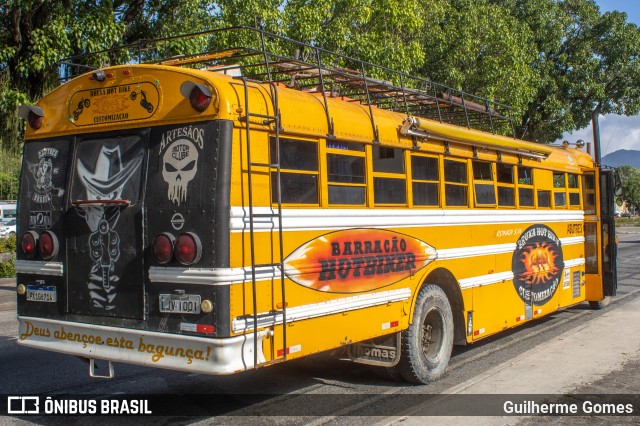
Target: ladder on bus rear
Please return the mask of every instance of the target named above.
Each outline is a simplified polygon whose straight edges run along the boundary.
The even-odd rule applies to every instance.
[[[252,113],[249,104],[249,82],[257,84],[264,84],[263,82],[249,79],[245,77],[235,77],[243,82],[245,107],[244,111],[245,115],[240,117],[240,121],[245,121],[245,138],[247,161],[248,200],[251,272],[253,313],[254,354],[254,366],[258,366],[258,324],[256,270],[266,268],[273,270],[273,277],[277,277],[279,271],[282,298],[280,312],[276,308],[273,313],[274,329],[278,324],[281,315],[282,339],[282,351],[275,351],[272,362],[279,362],[287,359],[286,326],[286,306],[284,271],[283,235],[282,224],[281,176],[280,155],[280,137],[281,125],[277,86],[269,77],[268,81],[273,115],[267,114]],[[278,253],[279,261],[271,264],[257,264],[255,254],[255,219],[268,219],[277,222],[278,242]],[[269,163],[254,162],[251,157],[251,118],[262,120],[263,125],[274,125],[275,158],[271,158]],[[275,185],[271,185],[273,193],[276,197],[276,208],[271,201],[268,213],[255,213],[253,201],[253,180],[252,176],[254,167],[267,168],[271,179],[275,171]],[[267,62],[267,74],[269,74],[269,67]]]

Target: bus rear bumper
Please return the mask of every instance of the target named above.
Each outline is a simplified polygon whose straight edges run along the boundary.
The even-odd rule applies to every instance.
[[[18,343],[30,347],[79,356],[90,359],[97,359],[206,374],[222,375],[246,370],[254,367],[254,333],[226,338],[206,338],[105,326],[39,318],[18,316],[19,326]],[[265,362],[262,346],[262,341],[269,331],[258,331],[258,364]]]

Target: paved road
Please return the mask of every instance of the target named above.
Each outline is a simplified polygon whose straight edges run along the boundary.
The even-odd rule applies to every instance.
[[[109,380],[89,378],[86,363],[74,357],[20,347],[15,342],[17,330],[15,319],[14,285],[9,279],[0,282],[0,394],[57,394],[148,393],[165,395],[184,394],[216,394],[235,403],[224,417],[210,418],[204,408],[200,417],[168,417],[145,419],[150,424],[188,423],[257,424],[297,424],[404,425],[423,423],[425,419],[414,415],[422,414],[426,400],[433,406],[444,405],[447,398],[455,402],[457,396],[468,394],[499,394],[615,393],[640,394],[640,333],[635,329],[640,322],[640,233],[620,233],[619,294],[608,309],[594,312],[585,304],[565,310],[472,346],[456,349],[446,376],[438,382],[424,386],[407,386],[382,375],[374,369],[327,356],[318,356],[228,377],[216,377],[152,369],[121,364],[116,365],[116,378]],[[560,418],[477,417],[464,419],[465,424],[536,424],[540,422],[585,422],[584,418]],[[0,424],[69,424],[71,420],[60,417],[0,418]],[[463,419],[453,417],[429,418],[429,424],[460,424]],[[178,400],[180,404],[195,410],[202,407],[189,400]],[[616,418],[615,423],[639,422],[638,417]],[[247,393],[260,394],[259,403],[250,405],[256,398],[246,398]],[[135,423],[132,419],[112,420],[111,424]],[[379,416],[343,417],[373,412]],[[261,415],[274,411],[283,416],[271,417]],[[445,395],[434,405],[433,395]],[[249,414],[253,417],[236,417],[235,414]]]

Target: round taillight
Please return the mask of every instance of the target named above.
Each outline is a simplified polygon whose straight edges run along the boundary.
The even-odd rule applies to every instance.
[[[161,264],[165,264],[171,261],[173,255],[174,243],[175,239],[172,234],[165,233],[161,233],[156,236],[153,241],[152,246],[153,254],[156,261]]]
[[[200,240],[194,233],[189,232],[180,235],[177,239],[175,245],[175,256],[179,263],[186,265],[190,265],[195,263],[200,259],[202,251]]]
[[[28,117],[28,122],[31,128],[35,130],[37,130],[41,128],[43,123],[43,118],[45,117],[36,114],[32,111],[30,111]]]
[[[52,233],[48,231],[43,231],[40,235],[38,245],[38,250],[40,255],[43,259],[48,260],[52,258],[57,255],[58,251],[58,240],[56,236]]]
[[[189,96],[189,100],[191,105],[195,110],[199,112],[203,112],[210,105],[212,98],[210,94],[208,95],[197,85],[192,88]]]
[[[33,231],[29,231],[22,235],[21,243],[21,247],[24,254],[28,259],[35,257],[37,252],[38,238],[38,234]]]

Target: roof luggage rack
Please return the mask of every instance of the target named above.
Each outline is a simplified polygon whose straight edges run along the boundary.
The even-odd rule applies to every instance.
[[[421,78],[323,49],[317,46],[300,42],[256,28],[237,26],[153,40],[142,40],[136,43],[65,59],[61,63],[61,80],[66,81],[80,74],[107,64],[159,64],[204,69],[235,75],[241,75],[251,80],[268,83],[279,83],[299,90],[322,93],[324,97],[340,97],[346,101],[398,112],[411,116],[418,116],[456,125],[515,137],[510,107],[506,105]],[[184,54],[181,47],[198,45],[198,53]]]

